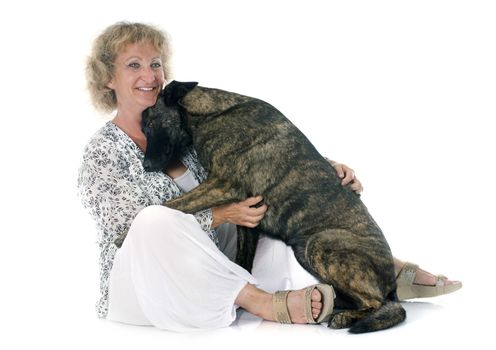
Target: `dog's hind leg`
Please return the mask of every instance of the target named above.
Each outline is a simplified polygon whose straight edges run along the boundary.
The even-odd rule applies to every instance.
[[[218,179],[212,179],[204,182],[194,189],[175,199],[164,203],[165,206],[188,213],[195,213],[201,210],[229,203],[238,200],[244,199],[239,197],[238,193],[227,184]]]
[[[390,290],[394,290],[394,268],[390,272],[390,258],[380,241],[371,236],[358,235],[343,229],[329,229],[310,236],[303,249],[303,244],[293,246],[296,257],[301,264],[321,281],[332,285],[337,292],[336,307],[345,310],[338,312],[332,316],[329,325],[334,328],[348,328],[383,307]],[[398,308],[389,308],[383,320],[372,320],[363,330],[367,331],[388,328],[404,319],[404,315]]]

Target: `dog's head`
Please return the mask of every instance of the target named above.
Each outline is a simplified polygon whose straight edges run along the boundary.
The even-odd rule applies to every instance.
[[[159,95],[155,105],[145,110],[142,115],[142,129],[147,139],[147,146],[143,165],[146,171],[159,171],[164,170],[171,160],[181,156],[182,152],[191,142],[191,137],[187,130],[185,118],[185,110],[180,106],[179,101],[198,84],[194,82],[188,83],[182,83],[173,81],[164,88]]]

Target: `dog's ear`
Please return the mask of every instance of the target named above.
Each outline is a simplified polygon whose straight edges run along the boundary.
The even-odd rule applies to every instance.
[[[184,96],[199,84],[196,82],[179,82],[174,80],[167,85],[164,89],[163,93],[163,97],[166,105],[170,106],[174,106],[178,104],[179,100],[181,100]]]

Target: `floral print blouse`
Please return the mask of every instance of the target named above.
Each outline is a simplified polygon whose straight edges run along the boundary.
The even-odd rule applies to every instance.
[[[96,222],[97,230],[97,241],[100,251],[100,298],[97,304],[97,313],[100,318],[106,318],[108,310],[108,289],[110,273],[115,255],[121,245],[115,244],[125,236],[133,220],[140,210],[151,205],[159,205],[181,195],[182,191],[172,179],[163,172],[145,172],[142,163],[145,155],[138,146],[118,127],[109,121],[98,131],[94,134],[84,149],[83,154],[82,164],[79,170],[77,184],[79,196],[84,206]],[[203,182],[206,178],[207,174],[198,162],[195,150],[191,148],[186,153],[182,160],[183,164],[192,172],[199,183]],[[195,215],[203,230],[216,242],[216,232],[211,229],[212,217],[211,209],[196,213]]]

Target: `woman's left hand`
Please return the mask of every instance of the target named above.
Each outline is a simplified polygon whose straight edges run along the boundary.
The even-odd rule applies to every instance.
[[[334,167],[339,177],[342,179],[341,183],[344,187],[349,184],[352,190],[359,194],[363,191],[363,187],[361,183],[355,175],[355,171],[346,165],[330,160],[326,158],[329,163]]]

